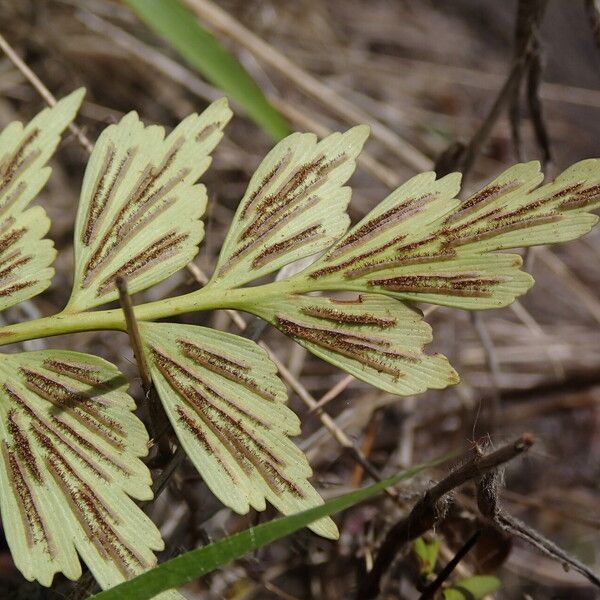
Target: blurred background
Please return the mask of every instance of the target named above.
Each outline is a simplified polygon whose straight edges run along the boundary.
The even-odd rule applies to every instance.
[[[547,152],[538,123],[546,124],[551,159],[545,170],[550,178],[578,159],[600,156],[600,50],[591,2],[549,0],[535,27],[536,72],[524,79],[520,96],[499,106],[497,118],[488,117],[519,57],[518,1],[482,0],[426,1],[408,0],[188,0],[188,10],[243,66],[293,130],[314,131],[320,135],[367,121],[373,133],[352,182],[351,218],[359,219],[395,187],[418,171],[464,167],[464,147],[475,148],[463,194],[480,186],[518,160],[543,159]],[[535,249],[526,255],[526,265],[537,281],[532,291],[509,308],[486,312],[476,319],[463,311],[441,308],[425,312],[435,335],[430,349],[446,354],[463,379],[457,387],[409,398],[391,396],[355,380],[309,354],[277,332],[267,329],[262,335],[288,369],[381,473],[389,474],[454,449],[472,448],[479,413],[492,401],[502,407],[491,438],[494,447],[528,430],[541,440],[529,454],[508,467],[501,496],[506,509],[593,567],[600,562],[600,227],[584,238],[559,247]],[[77,123],[91,140],[130,109],[138,111],[144,121],[170,127],[224,93],[124,4],[109,0],[0,0],[0,32],[57,98],[82,85],[89,90]],[[382,496],[336,517],[343,536],[337,545],[302,531],[186,588],[189,598],[272,599],[351,598],[355,572],[371,563],[382,535],[404,512],[392,499]],[[235,209],[255,168],[276,140],[245,112],[243,98],[233,103],[235,114],[204,178],[209,194],[205,239],[195,264],[209,275]],[[588,581],[521,542],[488,528],[455,575],[495,574],[503,583],[495,598],[598,598]],[[50,314],[66,304],[71,283],[73,222],[87,155],[74,136],[67,136],[53,161],[53,174],[39,199],[53,220],[50,235],[59,251],[53,285],[46,293],[3,314],[5,322],[14,322]],[[163,559],[273,516],[275,512],[239,517],[220,507],[188,464],[182,464],[153,510],[168,544]],[[314,484],[328,498],[370,481],[294,391],[290,391],[290,404],[303,420],[303,436],[297,440],[315,469]],[[142,397],[126,336],[95,332],[24,343],[25,349],[61,347],[99,354],[116,364],[132,378],[132,395]],[[15,119],[29,119],[44,106],[43,100],[8,59],[0,53],[0,128]],[[448,557],[479,527],[473,489],[467,486],[457,491],[445,525],[429,536],[442,540]],[[64,598],[74,593],[71,583],[59,578],[51,591],[26,583],[12,565],[4,538],[0,538],[0,598]],[[418,598],[419,572],[411,550],[390,571],[382,598]],[[199,286],[198,274],[185,269],[160,285],[136,296],[137,303],[193,290]],[[182,321],[240,332],[227,313],[183,316]],[[403,490],[407,506],[440,474],[430,473]],[[521,121],[518,157],[511,134],[510,114]]]

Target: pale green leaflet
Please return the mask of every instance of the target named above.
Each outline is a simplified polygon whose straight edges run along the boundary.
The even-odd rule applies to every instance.
[[[438,180],[432,172],[418,175],[399,187],[348,232],[349,179],[369,130],[363,125],[318,141],[313,134],[294,134],[279,142],[257,169],[235,215],[210,282],[204,288],[186,295],[141,305],[135,309],[152,378],[178,440],[210,489],[227,506],[239,513],[265,509],[267,501],[286,515],[323,504],[321,497],[309,481],[312,469],[290,437],[300,434],[300,419],[286,406],[287,392],[263,350],[247,339],[201,327],[151,322],[190,311],[223,308],[240,309],[260,316],[318,356],[365,381],[391,393],[410,395],[455,384],[459,378],[444,356],[425,352],[432,333],[413,300],[475,310],[505,306],[529,289],[534,280],[521,270],[521,257],[498,250],[566,241],[586,234],[598,219],[591,211],[600,205],[600,162],[595,159],[578,163],[544,186],[537,162],[514,166],[467,200],[458,200],[460,177],[457,173]],[[120,371],[99,357],[74,352],[46,350],[3,355],[0,359],[0,505],[4,527],[15,562],[25,577],[49,586],[56,572],[76,580],[81,573],[79,554],[104,589],[152,567],[163,544],[157,528],[133,501],[151,499],[151,475],[140,458],[148,453],[148,437]],[[75,272],[71,299],[62,313],[0,329],[0,345],[76,331],[126,328],[122,310],[88,310],[116,299],[115,278],[124,275],[134,293],[166,279],[194,258],[202,239],[207,193],[199,181],[232,113],[224,99],[187,118],[166,137],[162,127],[144,125],[134,112],[101,133],[85,173],[75,229]],[[35,296],[50,285],[54,249],[45,236],[50,224],[41,207],[27,208],[49,177],[48,161],[84,96],[79,90],[37,116],[27,126],[11,123],[0,135],[0,309]],[[296,260],[323,252],[313,264],[290,278],[244,287]],[[322,537],[337,538],[337,528],[330,518],[323,518],[309,526]]]
[[[29,205],[45,184],[50,175],[50,168],[45,165],[59,143],[61,134],[74,117],[83,97],[83,90],[78,90],[63,100],[54,109],[45,109],[25,126],[19,122],[13,122],[0,133],[0,220],[1,226],[0,249],[1,254],[0,273],[0,310],[36,295],[48,287],[53,273],[51,266],[55,256],[53,245],[50,241],[42,239],[49,229],[50,221],[40,207],[28,209]]]

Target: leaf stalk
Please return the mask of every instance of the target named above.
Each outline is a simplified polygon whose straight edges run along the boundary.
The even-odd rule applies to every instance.
[[[301,293],[314,291],[315,283],[305,278],[294,278],[248,288],[234,289],[225,289],[209,284],[199,290],[179,296],[151,302],[132,307],[136,321],[154,321],[192,312],[225,309],[240,310],[253,313],[264,299],[281,296],[288,293]],[[0,346],[35,339],[86,331],[111,330],[127,332],[127,325],[124,313],[121,308],[107,310],[72,312],[66,309],[57,314],[0,328]]]

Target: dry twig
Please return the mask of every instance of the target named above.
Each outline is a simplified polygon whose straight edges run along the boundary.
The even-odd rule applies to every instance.
[[[223,33],[235,41],[290,80],[306,93],[351,123],[365,123],[371,126],[373,136],[402,159],[405,163],[418,171],[428,170],[433,162],[429,158],[388,128],[338,94],[332,89],[302,69],[291,60],[250,31],[225,11],[209,0],[184,0],[190,9],[201,19],[203,24]]]
[[[584,564],[538,532],[506,512],[501,508],[498,495],[499,477],[497,472],[488,472],[481,477],[478,483],[477,501],[480,512],[494,525],[500,529],[531,544],[540,551],[563,564],[565,569],[572,568],[580,573],[594,585],[600,589],[600,578],[596,575]]]
[[[357,600],[366,600],[376,597],[379,591],[382,579],[395,558],[406,544],[427,532],[444,517],[447,507],[444,497],[450,492],[470,480],[478,479],[486,473],[508,462],[529,449],[535,441],[530,434],[524,434],[514,442],[486,455],[478,453],[466,463],[451,472],[441,481],[425,492],[407,516],[396,523],[388,532],[380,548],[372,569],[363,579],[358,589]]]

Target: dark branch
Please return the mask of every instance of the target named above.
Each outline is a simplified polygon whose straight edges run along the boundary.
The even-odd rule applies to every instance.
[[[436,593],[450,576],[460,562],[476,544],[482,534],[481,530],[477,530],[458,551],[454,556],[441,571],[434,581],[429,584],[424,590],[419,599],[420,600],[433,600]]]
[[[508,108],[513,144],[519,160],[521,152],[519,102],[521,86],[524,78],[528,76],[528,100],[536,138],[542,150],[544,161],[549,160],[550,156],[549,140],[543,119],[538,94],[538,90],[541,79],[541,62],[538,30],[547,5],[547,0],[519,0],[515,31],[515,48],[511,69],[505,81],[487,115],[468,143],[453,143],[438,159],[434,168],[439,177],[455,170],[460,170],[465,177],[471,169],[477,156],[490,135],[503,110]]]
[[[585,4],[588,14],[593,36],[597,46],[600,50],[600,8],[595,0],[585,0]]]
[[[498,492],[499,478],[497,473],[491,471],[479,479],[477,490],[477,501],[480,512],[496,527],[527,542],[540,551],[561,563],[566,568],[572,568],[580,573],[596,586],[600,588],[600,578],[596,575],[584,564],[538,532],[504,511],[500,506]]]
[[[446,514],[446,504],[443,497],[454,489],[471,480],[481,478],[484,474],[513,459],[529,449],[534,442],[533,435],[524,434],[514,442],[486,455],[477,454],[467,462],[450,473],[441,481],[425,492],[407,517],[403,518],[390,529],[382,544],[372,569],[364,578],[358,590],[357,599],[366,600],[376,597],[380,589],[381,580],[394,559],[407,543],[422,535],[437,524]]]

